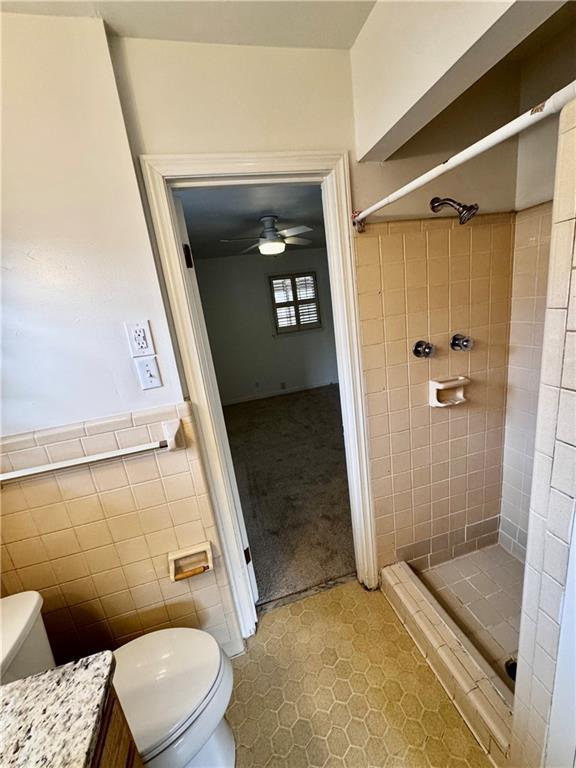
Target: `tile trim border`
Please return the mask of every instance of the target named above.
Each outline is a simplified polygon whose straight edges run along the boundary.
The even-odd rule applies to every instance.
[[[495,766],[509,766],[513,698],[509,692],[498,690],[490,678],[491,671],[478,652],[449,617],[426,587],[406,563],[401,562],[383,568],[381,572],[382,591],[479,743]]]

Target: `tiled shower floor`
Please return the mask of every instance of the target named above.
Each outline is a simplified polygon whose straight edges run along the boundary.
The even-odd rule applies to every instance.
[[[506,673],[504,665],[507,660],[517,656],[523,582],[524,566],[498,544],[460,557],[421,572],[420,577],[452,618],[509,687],[513,690],[514,684]]]

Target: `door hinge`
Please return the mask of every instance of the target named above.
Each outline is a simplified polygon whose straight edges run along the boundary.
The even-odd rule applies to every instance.
[[[248,547],[244,549],[244,553],[246,564],[249,564],[251,561],[251,555],[250,548]]]
[[[192,269],[194,268],[191,251],[190,247],[188,243],[183,243],[183,250],[186,267]]]

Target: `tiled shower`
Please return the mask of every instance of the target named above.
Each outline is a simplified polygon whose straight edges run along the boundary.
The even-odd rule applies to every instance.
[[[523,577],[534,450],[552,214],[552,204],[548,203],[517,213],[478,215],[462,227],[455,218],[408,220],[372,224],[356,238],[359,302],[379,565],[407,560],[507,684],[514,687],[504,665],[517,656]],[[428,401],[428,380],[457,375],[467,376],[466,402],[453,408],[430,408]],[[429,359],[417,359],[411,349],[418,339],[434,344],[434,354]],[[472,350],[451,350],[450,339],[456,332],[472,338]]]

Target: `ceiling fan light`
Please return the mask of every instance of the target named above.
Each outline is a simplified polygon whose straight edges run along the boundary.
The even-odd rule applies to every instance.
[[[270,241],[261,242],[258,247],[261,254],[264,255],[279,255],[285,251],[286,245],[282,240],[268,240]]]

